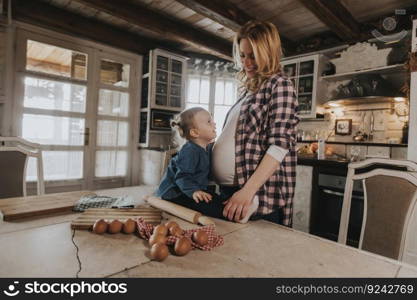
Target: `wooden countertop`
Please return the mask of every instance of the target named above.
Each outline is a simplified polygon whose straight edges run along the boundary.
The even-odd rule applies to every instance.
[[[170,256],[163,262],[150,261],[148,243],[135,235],[115,234],[96,235],[88,231],[70,229],[70,223],[78,214],[68,213],[0,223],[0,277],[75,277],[78,273],[79,277],[409,277],[417,277],[417,268],[391,259],[386,258],[264,221],[257,221],[246,224],[238,224],[215,219],[217,232],[225,238],[224,245],[208,252],[195,250],[183,257]],[[186,229],[196,226],[164,213],[165,219],[173,219]],[[79,249],[78,260],[75,243]]]

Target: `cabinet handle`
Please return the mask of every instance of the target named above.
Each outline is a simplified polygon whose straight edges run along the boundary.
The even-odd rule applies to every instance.
[[[327,194],[330,194],[338,196],[344,196],[344,194],[340,192],[333,191],[328,189],[323,189],[322,191]]]
[[[334,191],[327,189],[322,189],[323,192],[327,194],[330,194],[338,196],[344,197],[344,193]],[[362,200],[364,199],[364,197],[356,195],[352,195],[351,199],[355,199]]]

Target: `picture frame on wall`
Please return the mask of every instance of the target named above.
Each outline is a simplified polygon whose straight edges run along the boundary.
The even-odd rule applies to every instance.
[[[352,132],[352,119],[337,119],[335,122],[335,134],[338,135],[350,135]]]

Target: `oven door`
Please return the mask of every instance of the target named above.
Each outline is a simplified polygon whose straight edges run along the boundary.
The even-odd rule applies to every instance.
[[[343,189],[327,186],[319,186],[319,198],[318,208],[319,216],[317,219],[316,230],[312,233],[314,234],[337,242],[343,201],[344,191]],[[363,217],[363,193],[361,192],[354,191],[352,196],[348,232],[348,237],[347,244],[351,246],[358,247],[362,223]]]

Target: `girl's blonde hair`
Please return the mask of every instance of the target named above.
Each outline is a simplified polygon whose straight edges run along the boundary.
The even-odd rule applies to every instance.
[[[201,111],[207,111],[203,108],[201,107],[194,107],[185,110],[180,113],[172,122],[171,120],[171,127],[176,128],[180,136],[188,140],[191,139],[190,132],[193,128],[195,124],[194,123],[194,118],[197,113]]]
[[[234,39],[233,50],[234,58],[236,65],[242,69],[238,72],[237,77],[241,82],[243,87],[252,92],[256,92],[265,81],[272,75],[280,72],[281,70],[280,62],[282,55],[282,50],[280,37],[277,29],[275,25],[269,22],[257,21],[250,21],[240,28]],[[248,78],[245,73],[244,69],[241,62],[239,45],[242,39],[247,39],[252,47],[257,67],[257,72],[253,78]]]

